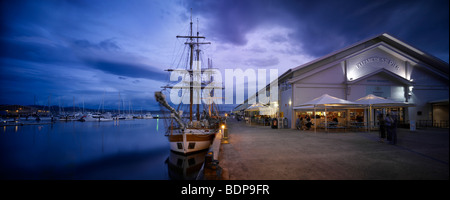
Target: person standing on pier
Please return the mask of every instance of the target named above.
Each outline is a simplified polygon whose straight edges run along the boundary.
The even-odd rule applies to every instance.
[[[385,126],[386,124],[387,136],[387,142],[388,140],[391,145],[392,143],[392,137],[394,121],[392,117],[391,117],[389,113],[387,115],[386,113]]]
[[[392,134],[391,139],[391,144],[396,145],[397,141],[397,116],[395,115],[392,117],[393,121],[392,119],[392,124],[391,129],[392,127],[391,134]]]
[[[378,116],[379,130],[380,142],[382,142],[383,144],[385,137],[386,139],[385,119],[384,121],[383,114],[379,114]]]

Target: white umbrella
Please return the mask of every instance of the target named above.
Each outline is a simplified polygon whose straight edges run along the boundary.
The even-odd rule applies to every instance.
[[[371,94],[368,95],[359,99],[354,102],[356,103],[366,105],[371,105],[375,107],[399,107],[412,106],[414,105],[407,102],[400,102],[388,99]]]
[[[372,108],[375,107],[379,108],[384,107],[403,107],[414,106],[414,105],[407,102],[400,102],[388,99],[371,94],[368,95],[359,99],[354,102],[363,105],[365,105],[369,107],[369,122],[371,125],[372,121],[371,117],[372,113]]]
[[[265,106],[264,104],[257,102],[259,103],[256,103],[250,106],[246,109],[244,110],[247,111],[259,111],[260,115],[262,114],[266,114],[268,113],[267,108],[268,110],[268,106]],[[251,121],[250,119],[249,121]]]
[[[275,109],[268,106],[267,106],[263,108],[260,108],[259,110],[259,114],[262,115],[274,115],[275,113]]]
[[[338,106],[338,107],[352,105],[358,105],[357,103],[349,101],[332,96],[328,95],[329,94],[325,94],[305,103],[299,105],[296,107],[309,106],[313,106],[317,107],[321,106],[325,106],[329,107]]]
[[[256,103],[250,106],[246,109],[244,110],[247,111],[258,111],[263,108],[266,108],[266,106],[260,103]]]
[[[329,107],[338,107],[342,108],[352,106],[350,107],[355,107],[360,106],[360,104],[335,97],[327,94],[323,94],[323,95],[312,100],[294,107],[296,109],[300,109],[305,108],[309,106],[313,106],[314,108],[314,114],[317,107],[324,107],[326,114],[326,108]],[[325,116],[325,123],[326,125],[327,123],[327,119]],[[325,129],[327,132],[327,126],[325,125]],[[315,127],[315,132],[316,130],[316,125]],[[315,119],[315,114],[314,117]]]

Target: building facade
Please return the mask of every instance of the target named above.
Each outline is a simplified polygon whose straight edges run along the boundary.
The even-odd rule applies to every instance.
[[[371,94],[400,102],[407,102],[415,106],[394,109],[400,118],[401,122],[406,124],[413,123],[420,125],[431,122],[431,126],[448,127],[449,77],[449,65],[441,60],[425,53],[387,34],[382,34],[328,55],[290,70],[279,78],[279,110],[290,122],[294,121],[303,111],[294,109],[296,106],[320,96],[326,94],[350,101],[354,101],[369,94]],[[295,123],[290,123],[290,127],[294,128]],[[368,112],[364,112],[365,117],[367,119]]]
[[[429,126],[448,127],[449,105],[449,64],[433,56],[419,50],[385,33],[358,43],[287,71],[278,78],[278,102],[271,102],[270,106],[275,105],[278,112],[278,117],[287,118],[289,127],[295,128],[295,122],[298,116],[311,115],[311,111],[295,109],[300,105],[324,94],[350,101],[354,101],[369,94],[400,102],[405,102],[415,106],[388,108],[389,112],[395,112],[401,123],[406,126],[415,125],[421,126],[425,124]],[[348,120],[362,114],[367,123],[369,112],[373,120],[379,112],[386,112],[386,110],[375,109],[371,110],[349,110],[333,113]],[[244,104],[237,106],[235,110],[246,108],[249,105]],[[314,116],[321,116],[314,112]],[[324,115],[323,111],[318,114]]]

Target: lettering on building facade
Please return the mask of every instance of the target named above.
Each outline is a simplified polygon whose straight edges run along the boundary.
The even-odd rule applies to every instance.
[[[396,62],[387,58],[377,57],[370,57],[356,64],[356,69],[359,69],[364,67],[368,65],[367,64],[376,62],[379,63],[385,64],[395,69],[395,70],[399,70],[400,67],[396,64]]]

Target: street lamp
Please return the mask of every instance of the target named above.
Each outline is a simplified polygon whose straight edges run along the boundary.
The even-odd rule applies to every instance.
[[[228,128],[227,130],[225,124],[222,124],[221,127],[223,135],[221,143],[223,144],[227,144],[229,143],[228,138]]]

